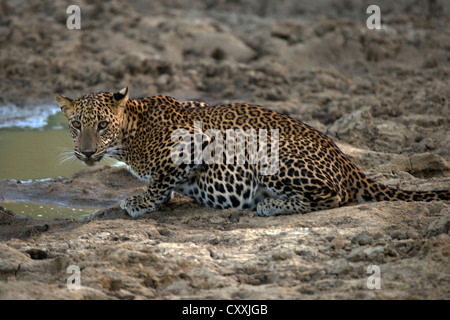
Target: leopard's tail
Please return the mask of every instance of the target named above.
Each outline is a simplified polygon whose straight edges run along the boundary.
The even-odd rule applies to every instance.
[[[397,200],[410,202],[415,201],[427,201],[427,202],[435,200],[450,200],[450,190],[419,191],[411,191],[401,190],[389,187],[377,182],[370,179],[366,177],[367,186],[365,186],[359,190],[358,195],[358,201],[399,201]]]

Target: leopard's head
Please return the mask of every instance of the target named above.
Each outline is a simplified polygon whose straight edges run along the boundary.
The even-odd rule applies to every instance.
[[[91,93],[75,100],[71,99],[59,94],[56,95],[56,100],[60,107],[64,115],[68,118],[70,133],[74,142],[74,150],[75,156],[89,166],[93,166],[106,155],[111,155],[107,153],[116,146],[120,140],[121,126],[124,108],[128,100],[128,88],[125,88],[116,93]]]

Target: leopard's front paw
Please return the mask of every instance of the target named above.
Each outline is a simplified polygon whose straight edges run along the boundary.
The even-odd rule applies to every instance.
[[[134,218],[136,218],[142,215],[147,212],[154,211],[151,207],[146,206],[143,202],[141,196],[134,196],[125,199],[120,202],[120,207],[125,210],[126,210],[129,215]]]

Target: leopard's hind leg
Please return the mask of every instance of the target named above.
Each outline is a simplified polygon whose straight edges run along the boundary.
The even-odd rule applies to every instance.
[[[282,199],[266,198],[258,203],[256,209],[259,216],[270,216],[291,214],[298,213],[303,213],[301,214],[307,213],[311,211],[309,204],[300,199]]]
[[[341,206],[341,198],[336,192],[327,188],[316,189],[314,192],[308,192],[299,197],[299,195],[286,198],[274,198],[268,197],[258,202],[256,208],[258,215],[263,216],[285,215],[298,213],[305,214],[313,211],[324,210]]]

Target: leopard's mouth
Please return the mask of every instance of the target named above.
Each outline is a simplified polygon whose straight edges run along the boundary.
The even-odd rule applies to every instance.
[[[91,156],[87,156],[82,154],[75,151],[75,154],[77,158],[88,166],[91,167],[95,166],[96,164],[97,163],[102,160],[103,156],[102,154],[95,154]]]

